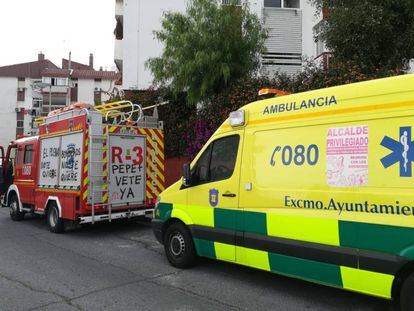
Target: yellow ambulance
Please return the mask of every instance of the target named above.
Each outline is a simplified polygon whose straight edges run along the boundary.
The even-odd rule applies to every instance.
[[[401,297],[401,304],[404,310],[414,308],[414,202],[414,75],[404,75],[272,98],[251,103],[232,113],[210,139],[190,165],[184,165],[184,177],[161,194],[154,212],[153,229],[158,240],[164,244],[167,258],[174,267],[186,268],[193,264],[198,255],[252,267],[336,287],[389,299]]]

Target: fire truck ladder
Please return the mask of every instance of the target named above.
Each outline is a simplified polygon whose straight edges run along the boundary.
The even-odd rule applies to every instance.
[[[103,134],[102,125],[100,122],[99,127],[92,124],[89,128],[89,183],[92,220],[92,224],[95,224],[96,207],[99,206],[103,207],[108,206],[108,220],[111,221],[112,217],[112,207],[110,201],[108,183],[108,172],[103,170],[106,164],[103,154],[108,152],[108,134]],[[106,204],[104,198],[105,193],[108,196]],[[97,131],[100,134],[96,134]]]
[[[102,115],[107,123],[109,123],[109,120],[112,120],[112,124],[121,124],[133,125],[138,123],[143,116],[143,111],[140,105],[135,104],[130,101],[126,100],[121,100],[123,101],[119,101],[101,104],[94,107],[97,110],[102,113]],[[133,120],[135,116],[135,120]]]

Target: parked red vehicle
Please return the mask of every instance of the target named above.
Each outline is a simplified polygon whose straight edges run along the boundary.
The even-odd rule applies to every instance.
[[[26,213],[45,215],[51,232],[59,233],[64,231],[65,222],[70,221],[81,224],[146,215],[152,213],[157,196],[164,190],[164,156],[162,122],[159,122],[157,116],[143,116],[141,108],[129,102],[123,101],[94,107],[83,104],[78,104],[50,113],[39,126],[39,135],[19,138],[9,143],[7,151],[1,146],[0,151],[2,167],[0,177],[0,192],[3,196],[3,206],[9,206],[11,219],[15,221],[22,220]],[[132,121],[132,117],[138,113],[140,116],[137,121]],[[129,106],[132,108],[127,112],[119,111]]]

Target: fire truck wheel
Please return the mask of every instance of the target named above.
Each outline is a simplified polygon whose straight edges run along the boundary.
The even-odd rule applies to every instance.
[[[50,231],[54,233],[62,233],[64,230],[64,221],[63,219],[59,217],[59,212],[57,204],[55,202],[51,202],[49,207],[47,211],[47,220]]]
[[[10,216],[13,221],[18,221],[23,220],[24,216],[24,213],[20,211],[19,203],[18,199],[16,195],[13,195],[10,200],[9,205],[10,212]]]
[[[164,246],[167,258],[171,265],[175,267],[183,269],[188,268],[194,265],[197,257],[193,241],[190,233],[188,229],[181,223],[174,223],[167,228],[164,237]]]

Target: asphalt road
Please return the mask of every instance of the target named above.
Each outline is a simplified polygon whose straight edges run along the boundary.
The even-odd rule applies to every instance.
[[[162,246],[158,244],[152,234],[149,223],[136,221],[90,226],[76,229],[60,235],[49,233],[44,219],[36,218],[26,219],[21,222],[13,222],[9,219],[8,210],[0,207],[0,310],[216,310],[390,310],[390,305],[386,301],[268,273],[235,265],[207,260],[201,260],[197,266],[189,270],[179,270],[170,266],[165,258]]]

